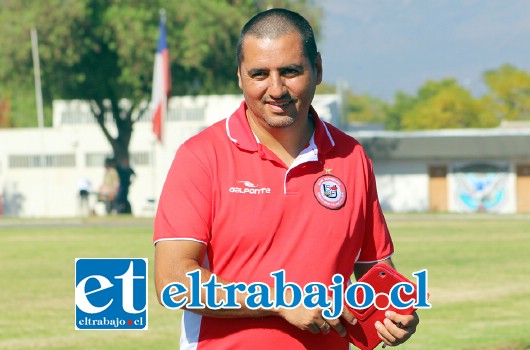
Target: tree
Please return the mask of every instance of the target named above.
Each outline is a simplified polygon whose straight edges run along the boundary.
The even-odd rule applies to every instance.
[[[489,88],[490,92],[485,98],[485,103],[488,103],[495,112],[499,119],[508,120],[530,120],[530,73],[518,69],[511,65],[504,65],[497,69],[486,71],[483,76],[486,84]]]
[[[38,29],[44,103],[50,107],[52,99],[81,99],[90,101],[95,118],[111,146],[117,163],[126,162],[129,157],[129,145],[135,121],[145,112],[146,105],[141,102],[149,100],[151,88],[154,54],[158,37],[159,9],[164,7],[167,12],[167,28],[173,86],[171,95],[219,93],[218,94],[239,92],[236,77],[235,49],[240,29],[250,16],[272,4],[298,10],[312,20],[317,29],[320,10],[310,1],[285,1],[234,0],[214,1],[192,0],[155,0],[151,1],[125,0],[121,1],[93,0],[66,1],[62,0],[34,1],[5,0],[0,3],[0,48],[0,83],[0,92],[8,91],[12,97],[17,86],[22,86],[27,94],[31,85],[32,67],[29,34],[32,27]],[[117,135],[111,135],[104,120],[105,111],[111,113],[113,122],[118,130]],[[129,104],[119,103],[127,98]],[[27,99],[34,99],[28,94]]]
[[[2,127],[9,126],[10,124],[10,117],[11,111],[10,104],[10,100],[8,96],[2,96],[4,97],[0,97],[0,128]]]
[[[348,120],[351,122],[376,123],[384,123],[384,116],[385,104],[380,100],[367,94],[363,94],[357,95],[351,90],[348,97],[349,107]]]
[[[402,120],[404,115],[414,108],[413,107],[416,103],[416,98],[403,92],[397,92],[395,96],[395,100],[394,104],[390,105],[386,105],[385,112],[385,128],[389,130],[399,130],[403,129]]]
[[[385,103],[378,99],[367,94],[355,94],[353,90],[346,85],[343,88],[324,83],[320,83],[317,87],[316,93],[321,94],[343,94],[343,97],[347,102],[346,110],[344,112],[345,116],[343,122],[348,123],[353,123],[357,122],[364,123],[384,123],[385,113]]]
[[[53,99],[66,99],[77,98],[91,100],[103,110],[102,100],[109,99],[111,111],[116,119],[121,114],[123,119],[129,119],[130,109],[119,111],[118,101],[122,98],[131,99],[133,109],[141,101],[148,100],[151,88],[153,60],[158,36],[159,8],[166,8],[167,16],[168,43],[170,50],[172,81],[172,95],[223,93],[239,93],[235,72],[236,68],[234,53],[240,28],[250,16],[270,6],[279,6],[295,9],[309,18],[318,33],[321,10],[310,1],[304,0],[295,1],[289,0],[270,1],[248,0],[205,1],[181,0],[158,0],[147,2],[132,0],[117,1],[91,0],[72,1],[52,0],[44,2],[5,0],[0,3],[0,27],[3,34],[0,38],[0,92],[9,92],[14,113],[22,103],[15,103],[14,98],[21,86],[27,101],[33,99],[29,29],[38,28],[44,99],[48,106]],[[121,143],[111,142],[119,157],[126,153],[118,149],[129,138],[125,135]],[[129,122],[117,127],[128,134]],[[23,110],[29,114],[36,109],[32,106]],[[52,118],[46,118],[48,125]]]
[[[481,101],[474,98],[469,91],[462,87],[453,79],[445,79],[440,81],[427,81],[418,91],[417,96],[412,97],[401,93],[396,96],[396,104],[388,110],[387,119],[390,125],[395,128],[410,130],[479,127],[490,127],[498,125],[498,119],[486,109]]]

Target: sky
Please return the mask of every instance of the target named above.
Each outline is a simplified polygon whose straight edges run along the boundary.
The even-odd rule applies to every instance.
[[[530,72],[530,0],[317,0],[324,10],[323,27],[318,46],[323,58],[324,82],[334,84],[343,79],[356,94],[366,93],[386,101],[391,101],[398,90],[414,95],[420,86],[428,80],[440,80],[451,76],[478,97],[488,91],[481,77],[485,71],[498,68],[507,63]]]

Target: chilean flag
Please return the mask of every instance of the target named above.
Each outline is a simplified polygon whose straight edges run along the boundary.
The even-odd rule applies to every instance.
[[[157,51],[155,56],[151,104],[151,108],[153,108],[152,124],[152,128],[155,135],[160,142],[162,141],[162,130],[167,114],[167,102],[170,92],[171,86],[171,82],[169,65],[168,48],[166,38],[166,25],[165,16],[162,15],[160,22],[160,33]]]

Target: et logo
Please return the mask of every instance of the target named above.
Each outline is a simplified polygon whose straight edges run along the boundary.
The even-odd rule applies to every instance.
[[[75,261],[75,330],[147,330],[147,297],[148,293],[147,278],[147,259],[141,258],[113,258],[105,259],[79,258]]]

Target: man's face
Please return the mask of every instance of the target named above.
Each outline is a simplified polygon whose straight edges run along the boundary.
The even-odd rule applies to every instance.
[[[273,39],[248,36],[244,39],[242,48],[243,59],[238,70],[239,85],[242,90],[247,103],[249,116],[262,125],[264,123],[270,127],[287,127],[297,123],[305,123],[310,105],[315,93],[316,85],[320,84],[322,77],[322,67],[320,55],[317,56],[314,69],[304,52],[300,35],[295,32]]]

